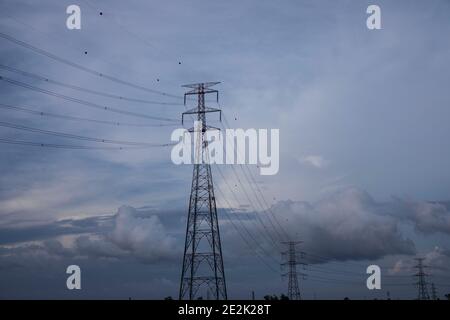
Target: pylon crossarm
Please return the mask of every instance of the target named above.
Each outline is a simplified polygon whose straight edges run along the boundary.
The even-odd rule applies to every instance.
[[[197,83],[182,85],[182,87],[191,88],[197,88],[201,86],[205,87],[203,88],[208,88],[218,84],[220,84],[220,82],[205,82],[203,83]]]
[[[216,93],[216,100],[218,103],[218,99],[219,95],[218,90],[208,89],[204,87],[199,87],[201,88],[196,88],[192,90],[185,93],[184,96],[184,105],[186,105],[186,97],[190,95],[197,95],[201,94],[202,95],[212,93]]]
[[[221,129],[216,127],[207,125],[207,127],[206,125],[204,129],[205,133],[207,131],[216,130],[221,131]],[[197,128],[192,127],[186,130],[191,133],[197,132],[196,129]],[[203,141],[207,143],[209,141]]]
[[[182,113],[182,124],[184,124],[184,116],[186,115],[199,114],[203,114],[210,113],[219,112],[219,119],[221,122],[222,118],[222,111],[219,109],[209,107],[205,107],[205,109],[203,110],[198,110],[198,108],[194,108],[186,111]]]

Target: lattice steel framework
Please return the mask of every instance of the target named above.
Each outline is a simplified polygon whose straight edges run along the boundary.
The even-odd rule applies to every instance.
[[[428,284],[426,280],[427,275],[424,270],[427,267],[423,264],[424,258],[416,258],[417,264],[414,268],[415,268],[419,271],[413,276],[417,277],[417,281],[415,284],[418,288],[418,300],[429,300],[430,298],[428,292]]]
[[[217,129],[206,124],[206,113],[217,112],[221,115],[221,109],[205,107],[205,94],[214,93],[218,101],[218,91],[210,88],[219,82],[204,83],[192,84],[183,86],[192,89],[185,93],[184,100],[186,105],[186,97],[190,95],[196,95],[198,102],[197,107],[183,113],[182,122],[185,115],[197,115],[197,120],[200,126],[189,129],[189,132],[194,133],[197,143],[194,143],[195,151],[195,158],[189,206],[183,262],[179,295],[180,300],[187,299],[191,300],[206,297],[217,300],[227,299],[227,294],[220,236],[212,176],[209,162],[208,143],[206,136],[206,132],[211,129]]]
[[[305,263],[299,261],[299,253],[301,256],[301,252],[298,253],[296,249],[296,245],[301,243],[301,241],[289,241],[287,242],[281,242],[288,246],[288,250],[282,253],[282,255],[287,257],[287,261],[281,264],[282,267],[288,267],[288,272],[282,275],[284,276],[288,276],[288,296],[290,300],[301,300],[300,288],[299,287],[298,275],[303,277],[307,275],[297,271],[297,265],[305,265]]]

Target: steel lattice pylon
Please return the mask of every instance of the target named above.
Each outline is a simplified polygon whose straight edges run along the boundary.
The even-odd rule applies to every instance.
[[[424,270],[427,267],[423,264],[424,258],[416,258],[417,264],[417,265],[413,267],[415,268],[419,271],[413,276],[417,277],[418,281],[414,284],[416,284],[418,288],[418,300],[428,300],[430,299],[427,286],[428,286],[426,279],[427,275]]]
[[[185,95],[185,104],[187,95],[198,95],[198,106],[183,113],[183,122],[185,114],[196,115],[200,127],[188,129],[196,135],[195,154],[195,160],[189,205],[184,253],[179,295],[180,300],[186,299],[193,300],[205,296],[216,300],[227,299],[226,287],[218,220],[211,169],[208,159],[208,144],[205,134],[210,127],[206,125],[206,113],[213,112],[222,112],[218,109],[205,107],[205,93],[215,93],[218,100],[218,91],[209,88],[218,82],[187,85],[183,87],[192,88]]]
[[[289,269],[287,273],[283,274],[283,276],[288,276],[288,296],[290,300],[301,300],[301,296],[300,291],[298,280],[298,275],[302,276],[302,277],[306,276],[305,274],[297,271],[297,265],[305,265],[305,263],[298,261],[297,253],[296,249],[296,245],[301,243],[301,241],[290,241],[281,243],[288,246],[288,250],[281,254],[287,256],[287,261],[280,266],[287,266]]]

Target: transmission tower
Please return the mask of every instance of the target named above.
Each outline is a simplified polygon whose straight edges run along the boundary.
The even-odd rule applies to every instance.
[[[436,288],[434,283],[431,283],[431,286],[432,300],[438,300],[438,297]]]
[[[287,261],[281,264],[282,268],[288,266],[288,272],[282,275],[284,276],[288,276],[288,296],[290,300],[301,300],[300,287],[299,289],[298,275],[303,277],[307,275],[297,271],[297,265],[307,265],[304,263],[299,261],[298,254],[303,254],[296,251],[296,245],[301,243],[301,241],[289,241],[287,242],[281,242],[288,246],[288,250],[283,252],[282,251],[282,256],[287,257]]]
[[[418,288],[418,300],[429,300],[429,296],[427,286],[426,277],[427,275],[424,270],[426,267],[423,263],[424,258],[416,258],[415,260],[417,261],[417,265],[413,266],[419,271],[413,276],[417,277],[417,281],[415,284]]]
[[[206,113],[217,112],[221,114],[221,110],[205,106],[205,94],[215,93],[218,101],[218,91],[210,88],[220,82],[203,83],[193,84],[182,86],[190,89],[184,96],[184,101],[186,105],[186,96],[197,95],[197,107],[182,113],[182,122],[185,115],[197,115],[198,126],[187,130],[194,133],[197,143],[195,143],[195,158],[189,205],[183,262],[179,295],[180,300],[187,299],[192,300],[200,298],[204,295],[216,300],[227,299],[227,295],[220,237],[216,206],[211,170],[209,162],[208,143],[206,136],[206,132],[211,129],[217,129],[206,125]]]

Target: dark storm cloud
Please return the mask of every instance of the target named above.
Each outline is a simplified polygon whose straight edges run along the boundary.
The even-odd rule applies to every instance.
[[[294,201],[279,201],[271,210],[283,227],[292,238],[304,239],[303,250],[325,258],[314,262],[324,263],[328,260],[344,261],[349,260],[376,260],[391,255],[413,255],[416,251],[413,241],[405,237],[399,227],[405,220],[404,216],[414,216],[417,206],[429,206],[427,202],[418,202],[412,207],[402,207],[404,211],[398,211],[398,199],[389,203],[376,201],[367,192],[353,188],[338,191],[316,202]],[[168,211],[138,210],[128,206],[122,206],[115,215],[97,216],[81,219],[67,219],[39,226],[20,228],[3,228],[0,237],[2,244],[11,244],[34,241],[42,241],[42,247],[47,253],[66,255],[69,249],[74,256],[88,256],[92,258],[114,257],[118,258],[128,256],[133,257],[145,263],[152,263],[174,258],[174,252],[180,252],[185,220],[180,218],[181,210]],[[259,215],[267,226],[269,213],[244,211],[231,218],[236,225],[242,224],[261,241],[261,245],[270,251],[274,249],[266,238],[259,239],[261,229],[255,214]],[[235,258],[250,253],[249,249],[241,244],[241,240],[232,226],[219,208],[222,226],[222,236],[227,245],[227,249]],[[75,236],[73,247],[65,248],[55,239],[61,236]],[[436,214],[427,210],[422,219],[433,220]],[[430,229],[426,232],[433,233],[441,232],[441,228]],[[21,246],[19,252],[23,250]]]
[[[176,242],[174,237],[167,232],[157,215],[151,215],[147,214],[143,217],[139,215],[136,209],[123,205],[114,216],[91,217],[77,221],[71,220],[65,220],[43,226],[39,228],[2,229],[3,244],[14,244],[14,247],[3,247],[2,261],[3,265],[15,256],[20,256],[25,260],[27,250],[39,252],[52,258],[72,257],[77,258],[89,257],[94,259],[105,258],[134,258],[144,263],[158,263],[172,260],[179,252],[175,246]],[[56,240],[62,236],[74,236],[74,245],[63,246],[60,240]],[[28,243],[20,244],[27,241]]]
[[[278,202],[272,209],[274,214],[286,220],[279,220],[293,238],[310,239],[305,241],[304,250],[327,258],[316,262],[324,263],[328,260],[344,261],[349,260],[376,260],[391,255],[413,255],[416,251],[415,246],[412,240],[405,238],[399,226],[404,221],[401,215],[385,215],[387,208],[396,208],[397,202],[388,203],[375,201],[367,192],[353,188],[339,191],[315,203],[288,201]],[[169,245],[159,254],[154,252],[149,255],[146,251],[151,252],[152,243],[165,238],[153,226],[161,226],[157,216],[164,216],[163,211],[159,215],[149,212],[139,211],[130,207],[122,207],[114,218],[112,229],[104,233],[105,237],[99,240],[84,236],[77,242],[79,246],[88,249],[99,247],[99,257],[104,248],[106,253],[111,244],[123,250],[127,250],[144,262],[151,262],[155,260],[153,256],[162,255],[157,259],[163,259],[164,255],[172,250],[173,246]],[[222,231],[222,236],[228,245],[228,249],[236,256],[249,253],[248,248],[243,248],[241,240],[221,213],[223,226]],[[254,235],[260,235],[260,228],[254,212],[244,212],[239,219]],[[171,226],[171,232],[176,235],[182,235],[185,221],[165,217],[165,226]],[[263,238],[260,244],[269,250],[273,250],[267,242],[267,238]],[[267,214],[257,213],[268,225]],[[164,249],[164,240],[159,247]],[[429,232],[434,233],[439,232],[438,229]],[[141,226],[144,221],[149,225]],[[116,251],[118,256],[124,254]],[[410,209],[412,215],[415,210]],[[237,223],[236,217],[233,222]]]
[[[351,188],[336,192],[314,203],[294,201],[281,201],[272,207],[273,212],[280,217],[285,217],[285,222],[288,232],[292,237],[304,240],[303,249],[307,252],[325,257],[325,261],[330,260],[376,260],[389,255],[402,254],[415,254],[415,246],[412,240],[405,238],[399,228],[398,219],[382,215],[382,204],[375,201],[367,192],[355,188]]]
[[[422,252],[416,257],[424,258],[423,263],[428,274],[435,281],[437,280],[442,281],[442,277],[447,282],[450,278],[448,277],[449,271],[450,260],[449,249],[437,246],[428,251]],[[402,258],[397,260],[389,270],[389,274],[415,274],[417,271],[417,260],[413,259],[408,259]]]
[[[0,245],[22,242],[44,240],[64,235],[74,235],[84,233],[102,233],[111,223],[111,217],[91,217],[78,220],[69,219],[28,227],[0,228]]]
[[[169,212],[170,218],[160,219],[165,214],[162,210],[157,215],[148,210],[138,210],[128,206],[122,206],[114,216],[100,216],[77,220],[66,219],[42,228],[37,238],[28,237],[29,243],[12,243],[9,238],[10,247],[0,247],[0,268],[6,272],[24,272],[31,268],[44,269],[46,265],[53,265],[51,273],[63,270],[68,264],[79,264],[90,273],[96,267],[98,261],[105,267],[121,268],[122,272],[135,268],[140,269],[139,265],[147,266],[156,272],[160,268],[167,268],[165,276],[172,280],[178,277],[185,222]],[[291,236],[306,240],[300,249],[307,253],[306,259],[309,263],[326,265],[327,261],[338,261],[359,260],[374,261],[391,256],[413,256],[416,252],[415,245],[403,235],[399,226],[405,219],[385,215],[386,203],[377,202],[366,192],[353,188],[339,191],[316,202],[281,201],[271,208],[280,219],[283,212],[283,220],[279,220]],[[223,209],[219,209],[221,228],[228,273],[237,280],[242,270],[254,269],[254,277],[261,272],[253,266],[255,258],[252,249],[244,245],[239,235],[224,215]],[[252,234],[258,235],[260,230],[253,212],[235,210],[240,220]],[[441,248],[427,254],[428,262],[436,266],[444,266],[449,253]],[[411,264],[411,258],[403,258],[392,265],[392,270],[399,270],[405,274],[405,265]],[[279,254],[265,239],[256,237],[262,245],[275,256]],[[73,241],[62,245],[64,236],[72,237]],[[260,216],[267,223],[267,216],[259,211]],[[233,220],[236,225],[239,221],[235,215]],[[92,285],[95,280],[89,280]]]
[[[403,199],[395,198],[390,208],[386,208],[386,213],[412,223],[416,231],[426,234],[431,234],[439,232],[450,236],[450,211],[448,206],[448,202],[431,202],[417,201],[409,199]]]

